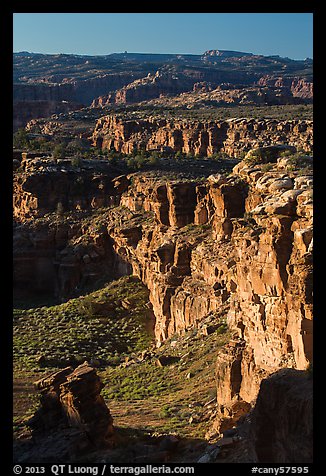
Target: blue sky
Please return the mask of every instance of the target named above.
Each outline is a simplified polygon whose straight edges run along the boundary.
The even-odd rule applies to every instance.
[[[51,54],[62,53],[101,55],[126,51],[130,52],[159,53],[201,54],[208,49],[225,49],[249,52],[256,54],[285,56],[295,59],[302,59],[312,57],[313,17],[312,13],[14,13],[14,34],[13,43],[14,51],[26,51]]]

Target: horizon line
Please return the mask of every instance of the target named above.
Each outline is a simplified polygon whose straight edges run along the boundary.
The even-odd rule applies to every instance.
[[[77,56],[86,57],[84,56],[97,57],[101,57],[113,55],[139,54],[140,55],[159,55],[182,56],[204,56],[206,52],[211,51],[232,52],[239,53],[243,53],[247,55],[267,57],[276,57],[298,61],[313,60],[313,57],[297,58],[293,58],[286,56],[282,56],[278,54],[257,54],[250,52],[234,50],[216,49],[210,49],[205,51],[202,53],[182,53],[142,52],[137,52],[126,51],[106,53],[97,54],[83,53],[64,53],[66,52],[49,53],[21,50],[17,51],[13,50],[13,54],[26,53],[30,54],[45,55],[58,55]]]

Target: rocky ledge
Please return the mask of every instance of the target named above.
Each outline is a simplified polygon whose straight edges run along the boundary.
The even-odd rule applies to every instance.
[[[92,141],[95,146],[128,154],[140,150],[154,150],[175,152],[203,156],[211,156],[217,153],[224,153],[232,157],[241,157],[246,152],[253,148],[283,143],[294,146],[307,152],[311,152],[313,144],[313,128],[312,121],[304,120],[280,121],[275,120],[237,119],[231,119],[222,121],[204,121],[168,120],[164,118],[153,117],[143,118],[131,118],[115,115],[101,117],[97,122],[92,137]]]
[[[115,203],[114,197],[115,193],[112,181],[120,172],[119,168],[114,167],[104,160],[97,161],[72,159],[54,159],[50,157],[41,157],[37,154],[24,154],[14,178],[14,199],[13,210],[15,219],[24,220],[38,217],[50,212],[61,212],[72,209],[79,210],[109,206]]]

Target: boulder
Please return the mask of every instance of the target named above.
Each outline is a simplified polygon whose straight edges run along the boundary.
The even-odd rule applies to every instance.
[[[252,414],[251,433],[258,462],[262,463],[295,464],[311,463],[313,458],[313,381],[310,374],[306,371],[301,371],[293,369],[281,369],[262,381],[258,395],[256,404]]]
[[[41,379],[34,384],[37,390],[41,392],[40,402],[41,406],[27,423],[33,433],[45,435],[61,428],[76,428],[86,435],[91,446],[100,447],[107,444],[108,440],[113,434],[113,420],[109,410],[100,394],[103,385],[94,368],[89,365],[87,361],[73,370],[70,366]]]

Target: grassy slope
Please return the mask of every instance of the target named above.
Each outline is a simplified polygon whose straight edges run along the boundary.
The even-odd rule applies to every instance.
[[[60,305],[26,310],[15,310],[14,317],[14,429],[17,435],[26,429],[24,422],[37,408],[38,398],[34,391],[32,382],[53,371],[71,364],[77,365],[86,359],[93,362],[106,385],[102,393],[110,408],[116,427],[129,431],[172,432],[191,437],[203,437],[208,427],[206,403],[214,398],[215,392],[214,370],[217,350],[230,338],[224,325],[208,337],[201,335],[194,329],[190,329],[182,336],[174,336],[158,349],[153,346],[152,326],[153,322],[148,300],[148,291],[137,278],[128,276],[120,279],[86,296],[74,299]],[[157,365],[159,356],[174,356],[174,363],[164,366]],[[148,356],[142,359],[142,351],[149,349]]]
[[[14,392],[14,420],[17,426],[34,410],[37,401],[32,382],[51,372],[69,365],[77,365],[85,360],[90,360],[96,367],[119,364],[129,352],[140,351],[149,346],[153,340],[152,330],[153,325],[152,314],[148,304],[148,291],[137,278],[127,276],[111,283],[101,289],[83,297],[77,298],[56,306],[36,308],[26,310],[18,309],[14,310],[13,334]]]
[[[143,361],[134,363],[127,367],[108,368],[100,373],[106,385],[102,393],[108,402],[117,426],[122,427],[162,432],[175,433],[185,437],[202,438],[208,429],[209,408],[208,404],[214,400],[216,395],[215,372],[216,355],[220,347],[226,343],[230,337],[225,326],[221,326],[219,330],[208,336],[201,335],[194,329],[190,329],[182,336],[175,336],[167,341],[162,347],[156,350],[154,356]],[[162,367],[157,365],[157,358],[161,356],[176,357],[175,362]]]

